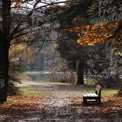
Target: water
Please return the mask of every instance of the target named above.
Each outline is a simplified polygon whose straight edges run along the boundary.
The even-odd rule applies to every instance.
[[[29,71],[25,72],[26,75],[30,77],[33,81],[55,81],[68,82],[68,81],[71,82],[71,81],[75,82],[76,80],[76,73],[72,72],[57,72],[43,71]]]
[[[52,72],[42,71],[28,71],[24,73],[29,76],[33,81],[38,81],[42,80],[43,81],[49,81],[49,76],[51,73]]]

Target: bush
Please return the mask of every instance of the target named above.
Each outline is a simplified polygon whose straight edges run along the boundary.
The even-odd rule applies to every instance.
[[[8,88],[8,95],[17,95],[19,92],[18,88],[15,86],[15,84],[20,83],[21,83],[18,77],[20,74],[20,73],[24,72],[27,68],[25,65],[19,64],[10,64],[9,71],[9,75]]]

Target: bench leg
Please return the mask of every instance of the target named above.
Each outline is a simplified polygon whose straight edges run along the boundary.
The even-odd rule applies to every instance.
[[[99,104],[101,104],[101,99],[99,97],[96,102]]]
[[[84,104],[87,104],[87,100],[84,96],[83,99]]]
[[[99,104],[101,104],[101,99],[99,97]]]

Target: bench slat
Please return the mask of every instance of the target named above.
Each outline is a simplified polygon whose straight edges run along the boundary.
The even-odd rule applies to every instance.
[[[94,97],[98,97],[98,95],[94,93],[90,93],[82,95],[85,97],[90,97],[88,96],[92,97],[93,96]]]

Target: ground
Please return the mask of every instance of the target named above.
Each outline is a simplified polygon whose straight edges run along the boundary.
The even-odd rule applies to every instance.
[[[85,91],[84,90],[85,88],[86,90],[88,86],[82,86],[84,85],[78,86],[70,84],[59,83],[41,82],[21,82],[23,83],[18,86],[26,90],[28,89],[29,93],[16,96],[9,96],[8,98],[8,102],[2,105],[0,105],[0,122],[29,122],[122,122],[122,97],[117,97],[116,95],[102,96],[102,104],[100,105],[89,105],[87,106],[82,103],[82,96]],[[30,91],[34,89],[34,92]]]

